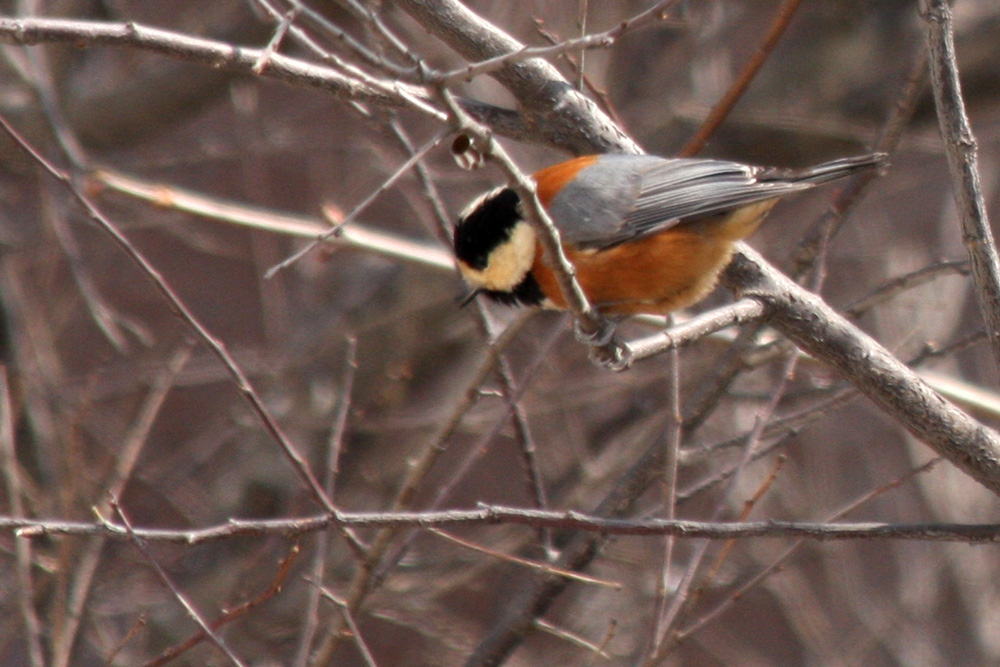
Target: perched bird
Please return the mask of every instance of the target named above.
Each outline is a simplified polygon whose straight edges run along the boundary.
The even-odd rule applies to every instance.
[[[576,269],[576,278],[591,304],[604,315],[665,314],[694,304],[709,293],[731,257],[735,243],[752,233],[781,197],[885,163],[883,153],[841,159],[800,170],[756,167],[730,161],[615,154],[581,156],[543,169],[533,174],[539,200],[558,229],[565,253]],[[461,215],[454,232],[454,249],[461,274],[476,294],[482,294],[504,304],[563,309],[567,306],[552,270],[543,261],[542,248],[514,190],[504,187],[489,191],[472,202]]]

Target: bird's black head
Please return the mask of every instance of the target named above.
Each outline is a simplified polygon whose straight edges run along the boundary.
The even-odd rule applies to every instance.
[[[454,248],[460,271],[466,281],[475,291],[507,305],[538,305],[544,298],[537,283],[530,273],[536,255],[536,236],[529,223],[524,220],[520,208],[520,198],[511,188],[501,188],[488,193],[471,203],[460,217],[454,231]]]
[[[519,209],[520,198],[511,188],[503,188],[489,192],[472,202],[461,215],[455,228],[454,239],[455,256],[473,269],[481,271],[487,268],[491,253],[499,246],[509,241],[512,230],[521,220]]]

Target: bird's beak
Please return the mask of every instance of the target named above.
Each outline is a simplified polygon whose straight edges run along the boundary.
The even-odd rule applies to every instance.
[[[463,308],[472,302],[482,291],[481,289],[474,289],[464,296],[460,297],[459,303],[459,307]]]

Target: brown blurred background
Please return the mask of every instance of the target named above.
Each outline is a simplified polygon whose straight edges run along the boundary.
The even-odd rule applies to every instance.
[[[456,274],[356,250],[323,247],[266,281],[263,272],[301,246],[301,241],[180,212],[105,189],[95,201],[235,358],[290,438],[322,477],[337,407],[350,401],[334,500],[344,511],[389,509],[405,474],[459,403],[486,348],[475,306],[458,308],[463,289]],[[230,202],[318,218],[324,204],[347,213],[409,157],[389,122],[419,146],[444,128],[419,114],[369,108],[369,116],[323,92],[218,71],[136,49],[60,46],[3,48],[0,110],[45,156],[66,167],[51,120],[59,117],[85,163]],[[145,276],[55,181],[5,138],[0,143],[0,295],[25,513],[32,518],[92,521],[148,398],[193,337]],[[667,655],[665,665],[896,665],[993,664],[1000,661],[1000,556],[992,546],[887,540],[807,543],[790,560]],[[799,166],[872,149],[923,46],[925,27],[912,0],[837,0],[803,5],[747,94],[702,153],[761,164]],[[146,434],[120,503],[136,527],[197,528],[241,518],[278,518],[315,514],[317,507],[226,371],[203,344],[195,344]],[[666,437],[670,396],[666,360],[652,360],[619,375],[594,367],[555,314],[538,314],[527,323],[507,352],[517,378],[558,333],[522,400],[551,507],[591,512],[646,448]],[[586,75],[642,147],[664,156],[678,152],[766,34],[780,3],[762,0],[683,2],[670,21],[625,35],[611,48],[586,53]],[[427,534],[403,535],[410,548],[355,617],[378,665],[461,665],[535,573]],[[823,295],[841,310],[894,276],[965,255],[928,86],[890,166],[831,245]],[[734,517],[772,471],[779,453],[788,459],[749,518],[817,521],[932,458],[932,452],[861,398],[797,429],[743,475],[731,502]],[[653,537],[610,539],[587,571],[622,588],[573,583],[543,618],[596,644],[618,623],[605,658],[545,631],[532,632],[506,664],[634,664],[648,643],[663,542]],[[197,630],[132,543],[100,544],[69,664],[82,665],[144,663]],[[153,555],[208,620],[266,591],[294,540],[273,535],[219,540],[196,546],[151,544]],[[252,2],[74,1],[3,3],[3,15],[23,15],[36,3],[39,15],[134,22],[261,48],[275,27]],[[996,218],[1000,159],[1000,7],[992,0],[959,0],[955,6],[957,50],[990,213]],[[905,361],[983,329],[968,277],[951,273],[902,294],[862,317],[860,325]],[[301,655],[318,535],[305,535],[282,592],[220,631],[235,653],[253,665],[292,664]],[[746,434],[780,378],[781,357],[743,371],[699,427],[686,432],[679,488],[694,489],[739,457],[739,449],[714,446]],[[997,500],[945,463],[877,497],[847,518],[883,522],[997,522]],[[33,597],[47,657],[65,632],[73,587],[81,579],[88,538],[51,537],[33,540]],[[457,485],[446,507],[471,507],[478,503],[531,506],[515,432],[508,423]],[[483,1],[467,4],[521,41],[536,45],[578,34],[577,3]],[[412,172],[377,198],[358,223],[439,245],[438,223],[424,184]],[[505,412],[493,375],[418,492],[415,508],[426,507]],[[740,540],[679,623],[686,628],[775,561],[791,540]],[[837,191],[834,186],[782,203],[750,243],[779,267]],[[12,534],[0,533],[0,665],[26,664]],[[498,170],[460,171],[445,142],[424,161],[451,219],[473,194],[503,178]],[[690,410],[726,365],[726,341],[706,340],[680,353],[681,403]],[[847,385],[826,368],[802,360],[776,416],[815,410]],[[995,389],[999,373],[982,343],[933,358],[922,366],[971,386]],[[392,4],[369,3],[413,51],[441,69],[463,62]],[[449,531],[496,550],[542,560],[538,533],[526,527],[487,526]],[[359,566],[333,531],[325,544],[325,584],[342,598]],[[337,1],[309,5],[372,49],[382,48],[366,25]],[[650,4],[590,2],[587,30],[606,30]],[[547,146],[504,143],[526,171],[566,157]],[[508,107],[513,99],[485,76],[456,89],[456,93]],[[719,498],[712,486],[679,505],[680,518],[709,519]],[[356,56],[316,23],[299,21],[326,48],[355,63]],[[215,647],[203,642],[175,664],[227,664]],[[349,397],[343,393],[347,338],[357,337],[357,374]],[[320,602],[317,644],[340,615],[335,604]],[[365,664],[352,640],[340,642],[334,665]],[[659,489],[639,500],[635,517],[660,511]],[[673,560],[678,578],[695,546],[681,539]],[[700,310],[732,300],[720,289]],[[290,39],[285,54],[311,57]],[[562,58],[551,59],[573,81],[576,75]],[[626,323],[626,338],[649,331]],[[13,513],[6,486],[0,510]],[[57,105],[46,114],[42,91]]]

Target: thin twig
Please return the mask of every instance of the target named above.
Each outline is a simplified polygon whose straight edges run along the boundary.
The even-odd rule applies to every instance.
[[[437,79],[438,83],[448,85],[464,81],[470,81],[477,76],[496,71],[526,60],[553,55],[560,55],[578,51],[582,53],[587,49],[609,48],[623,35],[628,32],[658,21],[662,21],[671,5],[676,4],[679,0],[662,0],[655,5],[635,16],[621,21],[613,28],[601,33],[585,34],[579,38],[569,39],[550,46],[525,47],[442,74]],[[580,30],[586,29],[584,24]],[[582,59],[580,70],[582,74]]]
[[[121,521],[127,535],[156,573],[162,582],[180,604],[190,618],[197,624],[208,639],[234,664],[242,667],[246,664],[236,656],[221,638],[202,617],[193,604],[176,585],[151,553],[143,540],[134,531],[128,518],[119,505],[117,498],[112,497],[110,501],[111,506]],[[98,518],[102,523],[107,521],[101,514],[97,513]]]
[[[349,224],[380,196],[386,192],[400,178],[406,174],[435,147],[445,138],[446,132],[441,132],[435,136],[405,161],[402,165],[350,211],[344,219],[318,236],[305,246],[278,264],[265,271],[265,278],[272,278],[276,272],[286,268],[316,248],[320,244],[341,233],[345,225]]]
[[[618,582],[605,580],[575,572],[554,567],[549,563],[534,561],[480,546],[436,528],[430,528],[429,532],[441,538],[470,550],[485,554],[502,561],[512,563],[547,574],[553,574],[579,582],[612,588],[619,591],[624,587]]]
[[[559,332],[564,326],[564,322],[559,322],[554,330],[544,340],[540,349],[532,363],[522,374],[521,382],[516,385],[511,385],[503,391],[507,409],[494,420],[492,428],[485,430],[482,434],[466,451],[465,455],[446,480],[438,485],[431,500],[426,505],[425,510],[440,509],[449,500],[461,481],[466,478],[475,465],[489,453],[494,442],[531,383],[559,336]],[[379,579],[404,556],[418,533],[414,532],[409,535],[389,554],[383,558],[376,575]],[[543,528],[538,528],[547,534],[551,532]],[[548,548],[547,540],[542,540]]]
[[[27,658],[32,666],[41,667],[46,664],[41,644],[41,626],[34,604],[35,588],[32,575],[32,568],[34,563],[33,546],[29,540],[16,539],[14,544],[17,584],[17,594],[21,620],[24,625],[24,640],[27,647]],[[22,496],[23,492],[15,442],[15,422],[9,382],[6,367],[0,364],[0,468],[4,478],[10,510],[15,519],[25,517]]]
[[[325,16],[303,4],[300,0],[291,0],[292,9],[299,12],[326,34],[334,39],[356,55],[366,64],[382,70],[395,79],[413,79],[417,68],[400,66],[377,54],[335,24]],[[353,74],[362,72],[359,68],[345,62],[321,46],[300,26],[291,24],[289,31],[298,43],[326,62],[337,67],[342,67]],[[270,0],[254,0],[275,21],[282,21],[285,15]],[[404,52],[408,60],[412,57],[408,52]]]
[[[615,108],[606,90],[597,86],[589,76],[587,76],[583,68],[583,55],[587,52],[580,49],[580,63],[576,61],[571,53],[566,53],[561,56],[569,65],[574,76],[598,102],[603,111],[612,119],[615,124],[621,127],[625,125]],[[535,18],[534,22],[536,29],[542,37],[552,45],[558,44],[564,41],[551,31],[545,28],[542,19]],[[581,85],[576,85],[577,90],[583,91]],[[583,3],[588,0],[579,0]]]
[[[525,408],[521,401],[524,393],[531,385],[542,365],[554,346],[564,325],[561,321],[559,327],[543,339],[543,343],[522,375],[520,382],[516,380],[510,362],[505,355],[501,355],[497,369],[501,387],[501,393],[506,403],[512,422],[524,470],[526,490],[535,508],[545,509],[549,506],[547,494],[537,455],[538,450],[532,433]],[[462,467],[468,470],[474,459],[479,461],[485,454],[489,445],[501,428],[499,419],[489,440],[484,439],[471,450]],[[550,531],[541,530],[539,536],[547,554],[554,558],[555,551]],[[444,495],[439,495],[433,508],[439,507],[444,500]],[[453,488],[459,476],[455,475],[452,484]],[[483,317],[484,322],[488,319],[484,310]]]
[[[684,322],[641,339],[632,341],[627,344],[633,360],[643,360],[692,343],[722,329],[760,320],[764,313],[763,305],[751,299],[742,299],[736,303],[709,311],[696,316]]]
[[[803,235],[791,253],[790,276],[800,279],[814,263],[822,251],[838,234],[852,209],[859,204],[881,173],[877,170],[863,170],[845,181],[838,191],[829,208]],[[920,100],[926,81],[926,53],[921,49],[916,55],[891,112],[883,124],[873,151],[890,155],[895,152]]]
[[[277,27],[274,32],[271,39],[262,52],[258,60],[251,68],[254,74],[260,75],[267,66],[271,57],[280,47],[288,31],[302,10],[302,6],[297,4],[282,16]]]
[[[479,399],[481,386],[493,371],[499,355],[512,340],[525,322],[523,317],[520,322],[508,326],[486,351],[476,371],[447,417],[410,466],[393,503],[392,512],[401,511],[410,508],[420,486],[439,458],[447,449],[451,439],[466,413]],[[352,613],[358,610],[378,578],[379,565],[396,533],[394,527],[386,526],[372,540],[364,561],[352,581],[345,601]],[[337,626],[332,626],[311,660],[315,664],[328,664],[341,637]]]
[[[326,496],[307,463],[284,433],[245,374],[227,350],[224,344],[207,330],[201,322],[180,298],[159,272],[146,258],[96,206],[93,202],[68,175],[58,169],[26,142],[4,117],[0,115],[0,127],[33,159],[56,180],[65,186],[71,195],[85,210],[91,220],[104,230],[148,278],[177,314],[211,350],[232,376],[238,389],[255,412],[265,429],[279,446],[317,503],[329,512],[334,512],[335,508]]]
[[[776,46],[792,19],[799,5],[802,0],[786,0],[779,9],[766,36],[744,67],[740,74],[722,98],[716,104],[696,133],[679,152],[680,157],[688,157],[698,154],[725,119],[742,96]]]
[[[104,667],[113,667],[118,654],[146,625],[148,619],[144,613],[140,615],[125,634],[122,637],[112,651],[108,655],[104,663]]]
[[[787,356],[779,379],[766,405],[761,407],[755,417],[754,426],[747,435],[740,458],[733,473],[716,501],[712,519],[717,521],[728,512],[730,499],[735,492],[743,473],[752,461],[761,443],[762,436],[767,425],[775,414],[798,362],[798,356],[793,352]],[[705,541],[697,544],[679,584],[673,592],[670,605],[664,614],[645,664],[648,665],[658,661],[660,650],[680,620],[682,612],[689,608],[692,601],[690,594],[697,574],[707,554],[711,542]]]
[[[576,634],[569,631],[564,628],[558,627],[542,618],[537,618],[534,623],[534,627],[541,631],[563,640],[575,646],[581,647],[591,653],[593,658],[599,658],[609,659],[612,657],[604,652],[601,646],[595,644]]]
[[[115,466],[104,486],[106,498],[95,505],[95,510],[102,516],[112,512],[110,499],[122,496],[149,437],[152,428],[181,370],[187,365],[194,347],[193,341],[186,341],[172,354],[165,368],[154,380],[123,440],[123,445],[116,458]],[[70,664],[73,650],[96,573],[107,540],[106,536],[94,535],[83,547],[78,556],[67,600],[67,620],[59,630],[53,633],[53,665],[61,666]]]
[[[789,279],[773,271],[755,251],[742,244],[739,253],[723,274],[723,281],[739,290],[745,296],[758,299],[767,307],[769,324],[775,327],[805,351],[838,371],[884,411],[918,438],[994,493],[1000,493],[1000,436],[945,400],[881,345],[833,310],[818,297],[802,290]]]
[[[353,336],[349,336],[346,341],[346,348],[344,357],[340,399],[328,442],[328,456],[324,472],[324,490],[331,499],[335,496],[337,477],[340,469],[339,464],[344,445],[344,438],[351,409],[352,395],[357,369],[357,339]]]
[[[589,4],[589,0],[578,0],[577,25],[581,36],[587,35],[587,23]],[[580,48],[577,56],[579,64],[577,68],[577,76],[575,82],[575,86],[578,91],[582,91],[584,86],[586,65],[586,49]]]
[[[288,554],[278,564],[275,575],[270,585],[256,597],[227,610],[209,624],[212,630],[216,630],[235,620],[244,616],[254,609],[277,595],[282,589],[293,564],[299,553],[299,545],[293,545]],[[183,642],[168,649],[156,658],[144,664],[144,667],[162,667],[209,637],[203,630],[196,633]]]
[[[320,585],[316,582],[311,582],[319,588],[322,596],[335,604],[341,612],[343,619],[348,631],[347,633],[353,640],[361,653],[366,665],[370,667],[377,667],[375,660],[362,635],[354,619],[354,615],[348,603],[334,595],[329,589]]]
[[[521,115],[527,126],[533,128],[533,136],[575,154],[615,151],[641,153],[641,148],[586,97],[567,84],[556,68],[540,58],[531,58],[522,62],[511,63],[491,74],[517,98]],[[480,61],[515,53],[524,48],[523,44],[473,12],[459,0],[398,0],[394,4],[412,16],[426,29],[471,62]]]
[[[740,586],[724,600],[690,624],[678,630],[673,639],[674,643],[682,641],[715,620],[751,589],[755,587],[765,578],[775,572],[808,542],[804,540],[799,540],[787,549],[759,573]],[[868,492],[828,516],[828,521],[837,521],[876,498],[921,474],[926,473],[942,460],[939,456],[911,470],[895,479]]]
[[[388,45],[403,59],[414,64],[419,64],[419,58],[407,42],[397,36],[394,32],[380,17],[378,12],[369,4],[354,0],[343,0],[343,4],[362,22],[371,28],[373,32],[382,43]]]
[[[346,346],[339,402],[327,446],[327,458],[323,473],[324,490],[329,498],[334,499],[339,468],[339,464],[351,403],[354,381],[357,369],[356,355],[357,341],[355,337],[348,337]],[[304,615],[306,622],[302,632],[294,664],[306,666],[319,623],[319,604],[320,592],[317,587],[311,587]],[[313,580],[319,582],[324,581],[329,535],[329,531],[321,531],[317,537],[315,543],[315,553],[311,573]],[[361,561],[365,556],[364,550],[359,550],[361,545],[350,529],[343,527],[341,531],[350,545],[354,545],[355,556]]]
[[[699,587],[694,590],[691,596],[692,607],[701,598],[707,588],[718,580],[718,575],[736,544],[736,540],[730,540],[723,545],[709,567]],[[753,509],[763,496],[769,491],[776,480],[780,471],[787,459],[786,455],[778,455],[770,471],[751,498],[745,501],[743,509],[738,517],[738,521],[746,521]]]
[[[2,49],[7,60],[19,75],[23,83],[31,87],[37,97],[40,109],[63,157],[74,169],[83,169],[88,157],[67,121],[54,84],[47,50],[16,48],[8,46]],[[60,212],[54,214],[50,196],[43,200],[47,219],[62,248],[81,294],[95,323],[109,341],[120,352],[127,348],[127,341],[122,328],[130,330],[145,344],[150,345],[151,336],[141,325],[116,310],[101,293],[82,260],[78,244]]]
[[[541,510],[493,505],[483,505],[475,509],[401,512],[343,512],[288,519],[250,520],[234,519],[215,526],[186,530],[131,528],[105,519],[95,522],[54,521],[0,516],[0,530],[13,530],[18,537],[105,535],[112,539],[125,541],[137,538],[147,542],[160,542],[190,545],[249,536],[277,536],[289,538],[329,529],[333,526],[392,528],[442,528],[462,526],[519,525],[602,535],[673,536],[683,539],[726,540],[730,539],[803,537],[819,540],[898,539],[975,543],[1000,542],[1000,524],[912,523],[861,522],[851,523],[801,522],[772,520],[749,522],[670,520],[659,518],[620,519],[572,511]]]
[[[668,358],[669,367],[667,374],[667,404],[665,412],[668,416],[663,440],[664,454],[664,463],[661,505],[665,519],[674,519],[676,515],[677,487],[681,445],[683,434],[683,417],[681,411],[680,376],[680,357],[678,349],[673,348]],[[665,536],[663,544],[663,557],[654,597],[654,613],[650,615],[649,650],[655,650],[659,628],[663,626],[668,610],[668,599],[675,541],[672,536]]]
[[[921,286],[942,276],[953,275],[967,276],[970,272],[969,261],[944,261],[929,265],[889,280],[855,301],[845,311],[845,315],[851,318],[856,319],[871,309],[894,298],[905,291]]]
[[[55,42],[100,46],[123,46],[151,51],[175,58],[244,74],[254,74],[254,68],[263,56],[263,50],[234,46],[225,42],[211,40],[133,23],[112,23],[61,19],[0,17],[0,43],[27,45]],[[377,80],[371,77],[361,80],[330,68],[275,53],[270,56],[267,67],[260,75],[264,77],[324,90],[346,100],[393,108],[410,108],[442,121],[444,114],[425,103],[429,96],[422,88],[391,80]]]

